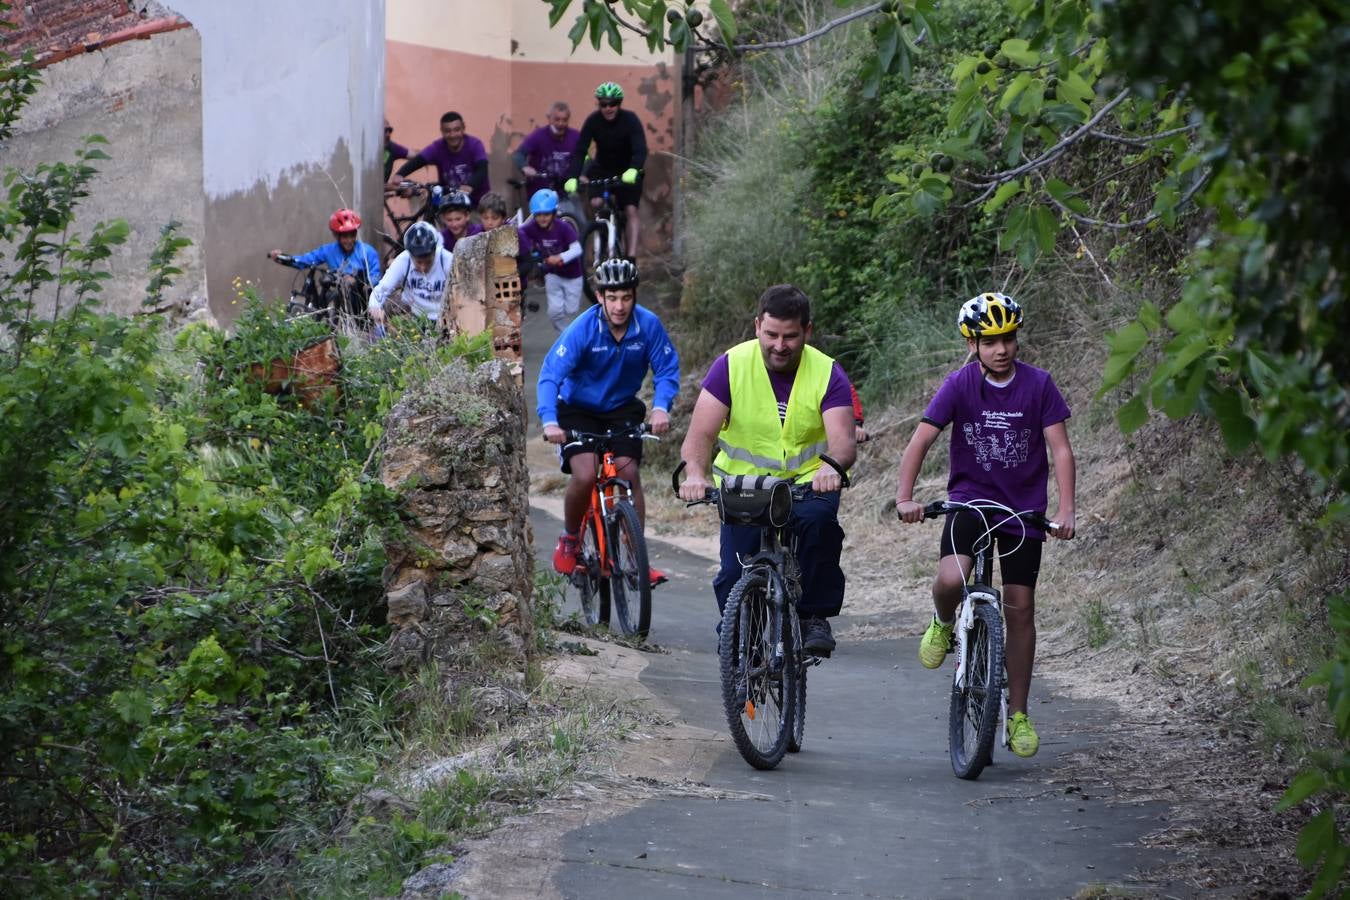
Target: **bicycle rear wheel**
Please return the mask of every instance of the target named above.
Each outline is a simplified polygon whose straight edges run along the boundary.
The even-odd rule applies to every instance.
[[[575,599],[579,607],[582,621],[589,629],[608,621],[609,616],[609,585],[601,573],[598,536],[593,518],[588,513],[579,536],[580,545],[575,568],[567,578],[565,593],[568,599]]]
[[[803,656],[801,648],[801,631],[799,618],[794,609],[790,614],[794,668],[797,676],[792,682],[795,692],[793,703],[793,722],[787,750],[794,753],[801,751],[804,736],[804,728],[808,666],[803,663]]]
[[[792,729],[794,693],[790,688],[796,674],[791,649],[791,635],[784,633],[787,616],[775,616],[770,597],[768,576],[764,570],[751,570],[742,576],[731,592],[724,610],[719,647],[722,696],[730,734],[743,758],[756,769],[772,769],[779,763],[786,751]],[[781,640],[785,651],[780,655],[775,647]]]
[[[621,501],[615,506],[608,527],[608,548],[611,570],[608,584],[611,607],[614,619],[622,633],[645,638],[650,628],[651,610],[651,591],[647,548],[641,526],[635,509],[629,501]]]
[[[975,779],[991,761],[992,748],[1001,706],[1004,664],[1002,619],[996,607],[979,602],[975,605],[973,625],[965,638],[968,644],[964,686],[953,685],[949,713],[949,753],[954,773],[961,779]]]

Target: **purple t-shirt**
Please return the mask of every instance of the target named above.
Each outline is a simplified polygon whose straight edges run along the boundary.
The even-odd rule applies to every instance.
[[[483,233],[484,230],[480,224],[475,222],[470,222],[467,226],[463,235],[457,238],[445,227],[439,228],[443,241],[444,248],[449,251],[453,252],[458,239],[465,238],[474,235]]]
[[[978,499],[998,501],[1018,511],[1046,511],[1049,468],[1043,429],[1068,419],[1071,412],[1048,372],[1018,361],[1013,379],[1000,387],[987,381],[977,360],[948,376],[924,412],[924,420],[941,429],[953,424],[950,448],[949,500],[966,502]],[[1041,530],[1027,527],[1027,535],[1043,539]]]
[[[730,409],[732,404],[729,377],[729,362],[725,353],[715,359],[700,386]],[[821,404],[821,412],[841,406],[852,408],[852,394],[850,382],[838,362],[834,362],[826,391]],[[787,408],[796,373],[778,373],[768,369],[769,379],[777,400],[780,421],[785,421]]]
[[[520,238],[520,247],[519,252],[522,258],[527,256],[534,250],[538,250],[542,258],[562,254],[571,244],[579,240],[576,230],[568,221],[555,216],[548,230],[542,229],[534,219],[530,219],[518,230]],[[583,268],[580,255],[558,268],[546,267],[547,272],[569,279],[583,277]]]
[[[467,183],[477,163],[486,162],[488,158],[483,143],[476,137],[466,135],[459,151],[451,151],[443,139],[438,139],[420,151],[421,158],[437,167],[439,182],[448,190],[456,190],[462,185]],[[483,195],[491,190],[490,182],[485,173],[482,183],[470,195],[475,209]]]
[[[568,127],[561,136],[555,135],[550,126],[545,125],[534,130],[524,139],[517,151],[525,156],[528,165],[538,171],[540,176],[529,179],[529,190],[531,194],[538,189],[552,186],[555,179],[564,179],[568,176],[570,162],[580,135],[577,129]]]

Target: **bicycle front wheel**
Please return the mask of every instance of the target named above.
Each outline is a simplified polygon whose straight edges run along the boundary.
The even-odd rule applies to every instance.
[[[583,624],[590,629],[609,619],[609,584],[602,575],[598,534],[594,518],[588,512],[579,537],[580,544],[575,568],[567,578],[567,594],[577,602]]]
[[[647,549],[640,522],[635,509],[630,502],[624,501],[615,505],[608,528],[608,550],[610,561],[609,594],[613,618],[622,633],[645,639],[650,628],[651,610],[651,590]]]
[[[991,761],[992,748],[1001,707],[1004,664],[1003,624],[999,611],[988,603],[975,604],[973,624],[965,639],[967,655],[963,685],[953,684],[949,713],[949,753],[954,773],[961,779],[976,779]]]
[[[762,570],[750,570],[735,585],[726,603],[722,621],[719,648],[722,696],[730,734],[744,759],[756,769],[772,769],[780,762],[787,748],[792,729],[794,693],[791,687],[796,675],[791,648],[790,626],[784,627],[788,617],[776,614],[772,604],[767,573]]]
[[[808,666],[804,665],[801,644],[800,620],[794,609],[788,613],[790,620],[792,639],[791,644],[793,651],[792,656],[796,677],[790,682],[794,690],[792,727],[787,748],[789,752],[795,753],[801,750],[804,737],[804,729]]]

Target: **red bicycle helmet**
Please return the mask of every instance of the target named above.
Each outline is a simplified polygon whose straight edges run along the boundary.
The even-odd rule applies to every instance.
[[[343,208],[334,212],[328,221],[329,230],[336,234],[356,232],[361,225],[361,220],[358,214],[351,209]]]

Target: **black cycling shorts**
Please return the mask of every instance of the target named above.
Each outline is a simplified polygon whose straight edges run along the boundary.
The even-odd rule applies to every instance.
[[[646,406],[640,399],[634,398],[628,402],[609,412],[596,412],[567,404],[559,400],[557,406],[557,423],[563,430],[601,434],[606,432],[632,429],[646,420]],[[642,440],[629,438],[614,440],[613,448],[617,458],[628,457],[639,463],[642,457]],[[562,473],[571,474],[570,457],[582,452],[588,452],[579,447],[569,447],[559,446]]]
[[[1004,584],[1023,585],[1034,589],[1038,578],[1044,539],[1030,537],[1022,538],[1019,531],[995,530],[992,535],[994,554],[998,555],[1000,573]],[[982,517],[968,510],[962,510],[948,515],[943,524],[940,542],[940,558],[957,554],[973,557],[975,542],[984,535],[986,528]]]

